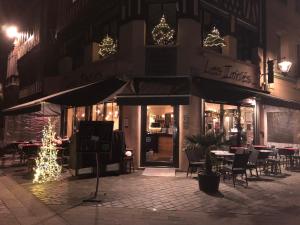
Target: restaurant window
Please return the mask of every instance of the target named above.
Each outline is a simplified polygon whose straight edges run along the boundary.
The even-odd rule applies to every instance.
[[[224,123],[223,123],[225,134],[225,139],[230,142],[231,145],[237,145],[238,127],[239,116],[238,113],[238,107],[233,105],[224,105]]]
[[[252,107],[241,107],[241,122],[242,134],[241,136],[244,141],[244,143],[242,144],[248,145],[253,144],[254,136],[254,108]]]
[[[206,133],[211,131],[217,133],[219,133],[221,130],[221,105],[219,104],[210,103],[206,102],[205,105],[205,131]]]
[[[105,104],[106,108],[106,112],[105,119],[107,121],[113,121],[114,123],[114,130],[120,129],[119,128],[119,106],[115,103],[107,103]]]
[[[166,3],[152,3],[148,4],[147,26],[147,42],[150,46],[154,44],[152,37],[152,31],[154,27],[158,24],[163,14],[164,15],[165,15],[166,20],[170,27],[176,31],[177,29],[177,6],[176,2],[170,2]],[[175,31],[174,39],[176,40],[176,33]]]
[[[113,121],[114,123],[114,130],[120,129],[119,128],[119,107],[116,103],[112,102],[108,102],[106,103],[100,103],[96,105],[93,106],[92,115],[92,120],[95,121]]]

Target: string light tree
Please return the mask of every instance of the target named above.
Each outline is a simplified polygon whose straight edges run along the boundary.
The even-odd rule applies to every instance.
[[[219,52],[220,50],[221,52],[222,47],[225,47],[226,45],[224,38],[221,37],[220,34],[219,30],[215,27],[214,26],[211,32],[210,32],[204,40],[203,42],[203,46],[206,47],[214,49]]]
[[[62,168],[57,162],[57,151],[54,140],[55,140],[55,135],[54,128],[50,119],[48,119],[48,123],[47,124],[44,128],[43,130],[42,145],[39,152],[38,156],[35,162],[36,162],[36,166],[34,169],[35,174],[34,175],[33,183],[44,183],[52,181],[58,180],[61,174]]]
[[[103,38],[99,45],[99,49],[98,53],[102,59],[103,58],[114,54],[117,52],[117,41],[113,41],[115,40],[107,34],[106,37]]]
[[[162,46],[166,46],[173,45],[174,43],[174,37],[175,31],[172,29],[171,28],[168,23],[167,23],[164,15],[162,15],[159,24],[158,24],[153,28],[152,33],[152,37],[155,44],[155,45]]]

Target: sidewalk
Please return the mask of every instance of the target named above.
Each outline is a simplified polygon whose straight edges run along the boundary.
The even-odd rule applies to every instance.
[[[67,224],[62,218],[57,215],[29,192],[22,187],[9,177],[4,175],[0,177],[0,225],[63,225]]]
[[[196,180],[184,176],[175,178],[153,177],[147,177],[136,174],[102,178],[100,183],[102,204],[97,205],[82,203],[82,199],[85,199],[94,187],[95,179],[73,180],[67,180],[39,185],[34,185],[30,182],[24,183],[17,183],[9,175],[0,177],[0,225],[61,225],[65,224],[76,225],[171,225],[177,224],[188,225],[204,224],[211,225],[298,225],[300,220],[300,174],[294,173],[284,178],[263,179],[259,181],[252,181],[249,188],[239,187],[233,188],[231,182],[225,184],[221,182],[222,197],[211,196],[199,191]]]

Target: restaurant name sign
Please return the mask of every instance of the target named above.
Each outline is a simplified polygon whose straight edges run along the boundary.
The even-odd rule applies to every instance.
[[[218,77],[221,79],[229,79],[244,83],[249,84],[250,84],[254,81],[252,81],[252,76],[247,73],[249,72],[245,71],[239,71],[236,69],[231,65],[226,65],[222,66],[218,66],[206,67],[205,68],[204,72]]]
[[[244,63],[240,61],[231,59],[231,58],[217,54],[205,52],[200,63],[196,66],[191,68],[191,74],[193,75],[205,77],[210,79],[214,79],[230,83],[253,88],[259,88],[259,73],[257,67],[248,63]]]

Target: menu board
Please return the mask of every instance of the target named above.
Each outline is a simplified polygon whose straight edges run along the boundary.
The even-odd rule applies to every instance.
[[[267,123],[268,133],[267,138],[268,142],[287,143],[294,143],[294,136],[295,126],[292,113],[290,112],[268,112],[267,115]]]

